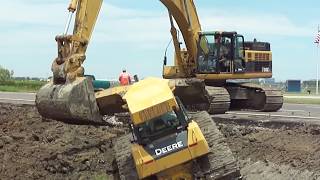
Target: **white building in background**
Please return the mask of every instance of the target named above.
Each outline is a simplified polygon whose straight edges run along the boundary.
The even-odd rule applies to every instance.
[[[260,83],[267,84],[272,84],[270,85],[276,84],[275,78],[262,78],[264,79],[260,79]]]

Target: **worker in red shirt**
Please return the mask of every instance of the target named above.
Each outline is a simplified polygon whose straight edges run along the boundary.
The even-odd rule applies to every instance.
[[[125,86],[131,84],[131,79],[130,75],[126,72],[126,69],[123,69],[122,73],[120,73],[119,77],[119,81],[122,86]]]

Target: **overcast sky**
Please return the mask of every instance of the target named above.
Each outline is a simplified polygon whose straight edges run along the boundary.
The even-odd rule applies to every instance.
[[[277,80],[296,79],[311,79],[316,77],[316,65],[320,60],[314,40],[317,30],[317,26],[320,22],[320,0],[295,1],[291,0],[206,0],[195,0],[203,31],[210,31],[216,30],[235,31],[244,35],[247,41],[256,38],[261,41],[267,41],[271,43],[273,54],[273,64],[274,76]],[[161,76],[163,55],[167,44],[170,39],[170,30],[167,12],[164,6],[157,0],[105,0],[91,41],[88,50],[85,64],[86,74],[92,74],[101,79],[115,79],[124,66],[132,74],[137,74],[141,77],[152,76]],[[56,43],[54,39],[55,35],[62,34],[67,17],[68,0],[14,0],[6,1],[2,0],[0,8],[0,65],[14,71],[16,76],[46,77],[51,75],[50,66],[57,53]],[[171,44],[170,52],[174,51]]]

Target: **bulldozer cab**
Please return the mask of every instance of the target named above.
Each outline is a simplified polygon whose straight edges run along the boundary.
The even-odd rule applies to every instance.
[[[188,161],[192,165],[192,160],[209,153],[209,148],[208,143],[196,122],[191,118],[189,119],[185,110],[181,102],[173,94],[168,80],[156,78],[147,78],[132,85],[123,97],[127,104],[131,117],[133,136],[131,139],[131,151],[134,164],[135,162],[136,171],[140,179],[152,176],[163,177],[157,179],[167,179],[170,177],[186,177],[186,175],[191,178],[191,170],[183,173],[174,168],[183,168]],[[182,179],[180,178],[171,178],[174,179]]]
[[[197,62],[197,69],[198,73],[203,74],[207,74],[232,73],[230,74],[244,72],[245,68],[245,63],[244,56],[245,58],[244,45],[244,39],[242,35],[239,35],[235,32],[208,32],[204,33],[200,33],[198,48],[199,49],[198,53]]]
[[[137,139],[137,143],[143,145],[148,144],[158,139],[166,136],[172,134],[186,130],[187,127],[189,122],[189,119],[183,106],[180,100],[176,97],[177,102],[179,106],[179,108],[174,108],[173,110],[163,114],[150,120],[140,124],[136,125],[133,126],[133,130],[135,135]]]

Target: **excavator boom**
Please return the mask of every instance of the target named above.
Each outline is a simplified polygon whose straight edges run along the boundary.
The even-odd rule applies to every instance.
[[[196,58],[195,57],[197,53],[197,42],[199,37],[198,33],[201,32],[201,27],[196,8],[193,2],[193,0],[160,0],[166,7],[168,10],[170,15],[172,15],[177,23],[184,39],[187,48],[189,52],[190,58],[188,59],[194,58]],[[173,25],[172,22],[171,25]],[[176,40],[175,37],[174,40]]]
[[[195,61],[197,53],[197,44],[199,37],[198,33],[202,32],[201,31],[201,27],[195,5],[193,0],[160,0],[166,7],[168,9],[171,27],[171,32],[174,44],[175,50],[175,63],[179,69],[178,69],[183,76],[192,76],[192,72],[195,67],[196,63]],[[181,50],[180,43],[177,36],[177,31],[175,27],[174,28],[173,17],[176,22],[182,34],[187,50],[187,56],[189,57],[183,59],[181,56]]]

